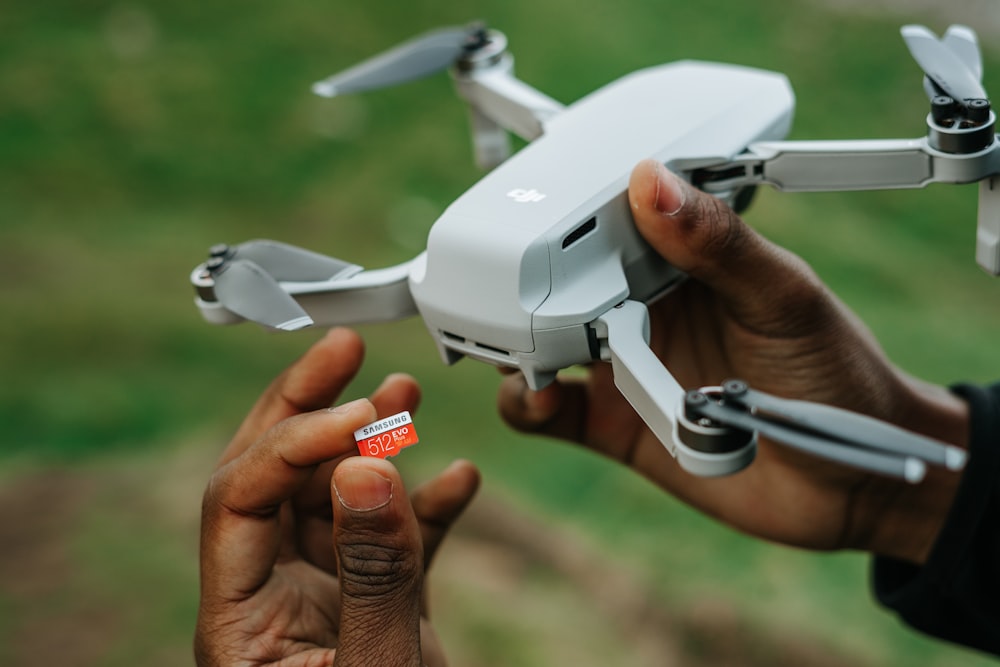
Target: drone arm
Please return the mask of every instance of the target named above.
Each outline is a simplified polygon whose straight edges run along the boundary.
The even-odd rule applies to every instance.
[[[394,321],[416,315],[418,311],[410,291],[408,278],[413,261],[387,268],[360,272],[346,279],[315,283],[283,283],[283,287],[293,296],[319,326],[351,325]]]
[[[761,142],[750,145],[746,152],[726,163],[697,171],[697,181],[708,192],[722,192],[749,185],[768,184],[780,190],[792,192],[811,192],[919,188],[935,182],[950,183],[971,183],[1000,172],[1000,143],[994,141],[987,149],[974,153],[946,153],[931,148],[926,138],[916,139],[845,141],[805,141]]]
[[[562,111],[565,106],[516,78],[513,73],[513,60],[508,54],[496,65],[466,73],[458,73],[455,78],[459,93],[476,109],[506,129],[529,141],[538,138],[543,132],[545,122]]]
[[[280,288],[295,300],[316,326],[349,325],[394,321],[415,315],[417,310],[409,288],[408,278],[413,261],[384,269],[363,271],[321,281],[279,281]],[[234,324],[246,319],[230,310],[217,299],[213,279],[201,264],[192,272],[191,279],[197,291],[196,303],[205,319],[214,324]],[[260,322],[266,326],[271,326],[266,322]]]
[[[962,183],[981,182],[976,256],[980,266],[992,275],[1000,275],[1000,144],[995,138],[987,148],[973,153],[946,153],[932,148],[926,138],[911,140],[761,142],[749,146],[746,152],[723,164],[704,168],[696,161],[690,161],[693,181],[710,193],[727,193],[743,187],[767,184],[784,191],[807,192],[918,188],[934,183]],[[672,164],[675,169],[684,170],[684,160]]]
[[[476,149],[477,162],[486,169],[495,166],[507,158],[511,153],[503,131],[509,131],[530,142],[542,135],[546,121],[563,111],[563,105],[516,78],[513,73],[513,58],[506,53],[496,63],[466,71],[456,70],[454,78],[459,95],[469,103],[472,110],[473,138]]]
[[[767,184],[783,191],[800,192],[861,190],[922,187],[934,178],[934,162],[924,140],[874,140],[870,141],[808,141],[762,142],[750,145],[745,153],[735,157],[731,162],[699,172],[702,188],[709,192],[721,192],[750,185]]]
[[[637,301],[627,301],[599,317],[595,324],[597,336],[601,343],[601,355],[603,360],[611,362],[616,386],[658,438],[672,451],[674,446],[674,424],[673,415],[679,402],[684,397],[684,390],[664,367],[648,346],[650,328],[647,308]]]
[[[684,390],[649,347],[649,324],[648,311],[643,303],[628,300],[599,317],[592,325],[600,345],[602,360],[611,362],[615,385],[657,438],[686,471],[701,476],[716,476],[734,473],[743,468],[752,461],[755,451],[755,441],[742,441],[735,447],[712,450],[697,449],[688,439],[692,429],[698,430],[699,426],[686,423],[683,418]],[[678,418],[684,421],[684,436],[678,432]]]

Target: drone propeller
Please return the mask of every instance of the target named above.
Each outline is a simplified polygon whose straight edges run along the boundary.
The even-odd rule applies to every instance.
[[[924,72],[932,85],[925,87],[931,98],[944,94],[966,107],[970,100],[985,100],[988,96],[980,81],[982,70],[981,58],[975,36],[968,28],[953,26],[942,40],[924,26],[908,25],[901,28],[901,33],[912,55]]]
[[[977,80],[982,81],[983,68],[982,59],[977,37],[974,31],[966,26],[958,25],[952,25],[947,30],[942,40],[969,69]]]
[[[345,278],[360,272],[362,268],[354,264],[295,246],[271,240],[252,240],[231,248],[223,245],[212,248],[209,252],[214,256],[223,256],[227,258],[249,260],[255,263],[278,281],[301,282],[325,281],[334,278]]]
[[[915,484],[925,476],[927,464],[958,471],[966,464],[966,452],[962,449],[933,440],[866,416],[830,406],[804,401],[779,398],[750,388],[740,380],[729,380],[718,389],[720,395],[713,398],[703,390],[687,392],[684,401],[685,418],[690,422],[703,418],[713,425],[738,430],[734,433],[714,433],[711,437],[728,439],[735,435],[756,433],[793,448],[836,462],[877,473],[901,478]],[[683,433],[703,440],[705,435],[686,428]],[[742,444],[743,440],[736,438],[736,442]]]
[[[210,261],[208,266],[214,281],[214,293],[218,301],[228,310],[246,319],[278,329],[292,331],[311,325],[313,320],[289,294],[283,290],[275,279],[250,260],[225,260],[218,257],[218,261]]]
[[[982,81],[982,60],[977,37],[974,31],[966,26],[952,25],[947,30],[941,40],[968,68],[977,80]],[[926,93],[931,100],[941,96],[948,97],[947,93],[927,76],[925,75],[923,81],[923,85]]]
[[[467,27],[449,27],[426,33],[313,85],[313,92],[321,96],[327,97],[385,87],[416,80],[446,69],[468,52],[482,46],[487,40],[485,28],[480,24],[474,24]]]
[[[228,310],[244,318],[273,328],[291,331],[311,325],[313,321],[296,300],[279,285],[279,281],[300,282],[313,282],[349,277],[361,271],[361,267],[293,246],[273,241],[258,240],[244,243],[234,247],[224,245],[214,246],[210,251],[211,257],[206,266],[213,280],[213,289],[216,300]]]
[[[967,454],[962,449],[921,437],[890,424],[865,415],[828,405],[806,401],[780,398],[749,388],[743,381],[731,380],[722,385],[725,398],[738,405],[751,406],[756,414],[768,416],[812,433],[833,435],[841,441],[864,447],[876,442],[879,449],[893,454],[915,456],[952,470],[962,469]]]

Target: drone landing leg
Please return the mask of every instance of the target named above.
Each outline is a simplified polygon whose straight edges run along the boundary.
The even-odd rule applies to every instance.
[[[995,175],[980,182],[979,205],[977,232],[976,259],[978,264],[991,275],[1000,275],[1000,176]]]

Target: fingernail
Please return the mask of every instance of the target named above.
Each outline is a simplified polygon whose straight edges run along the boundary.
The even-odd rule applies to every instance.
[[[657,211],[663,215],[673,217],[684,207],[686,192],[676,177],[663,165],[657,162],[655,171],[657,179],[654,206]]]
[[[330,411],[339,414],[348,414],[357,408],[369,402],[367,398],[362,398],[334,407],[330,408]]]
[[[335,491],[342,505],[348,509],[355,511],[371,511],[383,507],[389,503],[392,498],[393,488],[392,482],[377,472],[361,468],[357,468],[335,474]]]

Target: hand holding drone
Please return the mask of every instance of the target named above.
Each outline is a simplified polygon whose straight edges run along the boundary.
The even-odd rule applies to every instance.
[[[203,316],[217,324],[250,320],[275,329],[393,320],[420,313],[447,364],[466,356],[520,370],[533,390],[549,384],[561,368],[600,360],[612,363],[616,387],[683,468],[700,475],[729,474],[752,462],[757,433],[821,457],[914,482],[923,478],[927,463],[957,470],[964,465],[965,452],[853,413],[813,403],[780,399],[731,383],[686,393],[650,349],[647,306],[685,278],[638,235],[628,206],[628,174],[636,163],[649,156],[734,208],[745,206],[754,187],[765,183],[782,190],[815,191],[921,187],[932,182],[981,182],[977,259],[990,273],[1000,274],[1000,152],[994,131],[995,117],[980,83],[982,66],[974,33],[955,26],[940,40],[923,27],[905,26],[902,36],[925,73],[924,86],[931,100],[927,137],[909,140],[786,142],[795,100],[785,76],[736,66],[684,61],[635,72],[565,107],[516,79],[503,35],[477,26],[429,33],[313,86],[317,94],[336,95],[407,81],[450,67],[459,94],[470,104],[477,162],[492,171],[449,206],[430,231],[426,251],[408,263],[375,271],[271,240],[216,247],[191,276]],[[513,132],[532,142],[512,157],[506,132]],[[698,96],[705,113],[695,114],[673,100]]]

